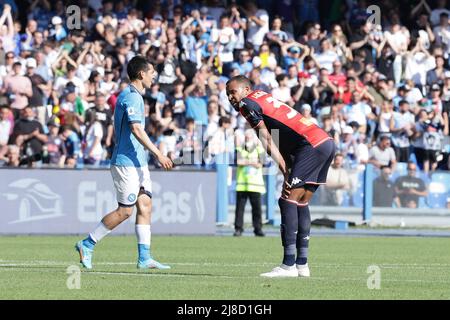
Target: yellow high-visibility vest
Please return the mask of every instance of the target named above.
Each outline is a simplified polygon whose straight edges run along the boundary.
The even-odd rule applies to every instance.
[[[263,194],[266,190],[263,175],[263,171],[262,167],[258,168],[250,165],[246,166],[242,165],[238,165],[236,173],[236,191],[247,192],[255,192]],[[264,152],[264,149],[258,146],[254,150],[250,152],[245,149],[240,147],[236,148],[237,152],[237,158],[240,159],[252,159],[250,160],[258,159],[260,155]]]

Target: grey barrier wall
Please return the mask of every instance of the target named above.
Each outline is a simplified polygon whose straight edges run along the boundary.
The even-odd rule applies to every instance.
[[[9,169],[0,169],[0,234],[83,234],[91,231],[104,215],[117,207],[115,191],[109,170]],[[159,171],[150,172],[153,183],[153,204],[152,233],[163,234],[215,234],[216,213],[216,173],[212,171],[188,171],[174,170],[169,172]],[[120,225],[113,233],[117,234],[134,234],[135,212],[132,217]]]

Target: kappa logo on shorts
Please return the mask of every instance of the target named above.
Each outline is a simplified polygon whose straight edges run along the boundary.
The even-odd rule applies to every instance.
[[[136,195],[133,193],[128,196],[128,200],[131,202],[134,202],[136,199]]]
[[[294,185],[299,183],[303,181],[302,180],[296,177],[294,178],[293,179],[291,184]]]

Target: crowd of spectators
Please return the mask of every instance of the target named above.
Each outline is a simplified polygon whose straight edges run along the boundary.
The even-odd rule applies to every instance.
[[[224,84],[230,77],[241,74],[250,77],[255,86],[294,108],[326,130],[334,138],[340,154],[339,165],[347,169],[362,170],[368,162],[379,168],[389,167],[394,170],[397,163],[412,161],[428,174],[436,170],[449,170],[450,64],[450,39],[449,0],[390,1],[340,0],[322,0],[195,1],[189,0],[119,1],[105,0],[63,1],[33,0],[16,2],[11,0],[2,2],[0,21],[0,165],[12,167],[46,165],[74,168],[82,165],[107,166],[114,144],[112,121],[116,97],[128,84],[126,72],[127,61],[137,54],[147,57],[158,70],[158,81],[145,93],[146,129],[153,142],[177,163],[203,166],[214,163],[215,155],[226,152],[232,154],[244,141],[246,121],[229,105]],[[78,17],[70,15],[66,8],[75,3],[81,8],[78,29],[72,26]],[[367,8],[371,3],[380,6],[380,25]]]

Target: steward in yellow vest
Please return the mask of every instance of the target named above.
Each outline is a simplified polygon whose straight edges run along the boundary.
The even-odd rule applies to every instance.
[[[264,194],[266,191],[263,174],[263,158],[265,151],[262,147],[258,145],[258,141],[256,135],[252,130],[247,130],[245,136],[245,143],[240,147],[236,148],[237,154],[236,191],[235,236],[241,236],[244,230],[243,225],[245,205],[249,198],[252,208],[252,217],[254,232],[255,236],[264,236],[262,229],[262,223],[261,194]]]

